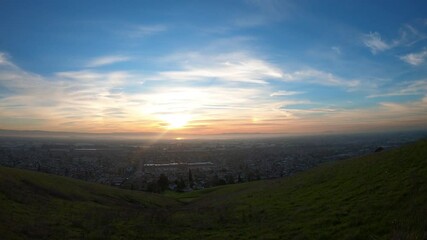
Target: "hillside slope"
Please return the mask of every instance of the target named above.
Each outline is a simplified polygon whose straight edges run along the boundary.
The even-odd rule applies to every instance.
[[[169,194],[161,195],[128,191],[66,178],[21,170],[0,167],[0,236],[5,239],[139,239],[143,238],[150,239],[427,239],[427,141],[421,141],[404,147],[367,156],[324,165],[288,178],[231,185],[182,194]]]
[[[24,170],[0,167],[0,223],[0,239],[71,239],[94,238],[107,238],[112,236],[129,235],[121,225],[131,218],[145,219],[150,220],[157,216],[158,212],[162,212],[172,207],[176,207],[179,203],[174,200],[157,194],[129,191],[69,178]]]
[[[173,222],[186,222],[178,219],[191,219],[189,226],[198,226],[198,232],[187,228],[188,236],[197,234],[204,238],[293,239],[427,239],[427,141],[423,140],[417,143],[393,150],[324,165],[288,178],[247,183],[207,190],[207,194],[191,193],[197,198],[188,206],[191,211],[183,210]],[[198,212],[201,216],[191,213]]]

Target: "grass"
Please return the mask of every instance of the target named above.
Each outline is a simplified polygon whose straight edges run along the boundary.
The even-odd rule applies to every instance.
[[[136,239],[144,238],[149,239],[427,239],[427,141],[424,140],[401,148],[352,159],[327,164],[287,178],[230,185],[212,188],[186,193],[167,192],[163,195],[129,191],[62,177],[8,168],[0,168],[0,235],[5,239]]]
[[[110,231],[114,231],[122,221],[142,215],[147,216],[155,213],[161,209],[168,209],[178,205],[178,201],[156,194],[152,194],[122,190],[106,186],[58,176],[2,167],[0,171],[0,223],[1,221],[0,232],[4,239],[35,239],[39,238],[60,239],[79,239],[93,236],[111,236]]]

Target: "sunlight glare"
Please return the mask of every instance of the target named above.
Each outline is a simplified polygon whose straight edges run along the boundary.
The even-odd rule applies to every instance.
[[[167,123],[168,124],[167,127],[169,129],[176,129],[185,127],[188,123],[190,121],[191,117],[190,115],[182,114],[172,114],[170,115],[165,115],[161,117],[163,121]]]

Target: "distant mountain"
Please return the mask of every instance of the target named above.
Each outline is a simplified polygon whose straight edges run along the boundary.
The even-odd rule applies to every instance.
[[[340,161],[323,165],[287,178],[229,185],[186,193],[166,193],[162,195],[124,190],[63,177],[17,169],[0,167],[0,235],[2,239],[425,239],[427,226],[427,139],[398,149],[374,153],[368,156]]]
[[[142,132],[127,132],[105,133],[94,133],[72,132],[60,132],[50,131],[28,130],[0,130],[0,136],[7,137],[30,137],[43,138],[43,137],[47,138],[51,137],[52,138],[104,138],[106,137],[118,139],[123,138],[151,138],[155,137],[159,135],[158,133]]]
[[[254,133],[234,133],[212,134],[208,135],[186,134],[180,134],[172,132],[168,133],[140,132],[122,132],[100,133],[67,132],[46,131],[34,130],[4,130],[0,129],[0,137],[16,137],[39,138],[69,138],[80,139],[78,138],[87,139],[95,138],[123,139],[151,139],[155,138],[160,139],[174,139],[178,137],[182,139],[232,139],[251,138],[270,137],[285,136],[285,134],[276,134]]]
[[[420,137],[427,136],[427,130],[423,129],[414,130],[398,131],[358,133],[330,133],[296,134],[274,133],[221,133],[204,135],[206,134],[185,134],[174,132],[173,131],[160,133],[152,132],[118,132],[102,133],[80,132],[45,131],[35,130],[10,130],[0,129],[0,137],[40,138],[51,138],[74,139],[91,139],[114,140],[170,140],[177,139],[184,140],[182,139],[191,140],[217,140],[240,139],[256,139],[267,138],[290,137],[303,137],[324,136],[360,136],[364,135],[368,136],[397,135],[402,134],[404,137],[410,135],[416,135]]]

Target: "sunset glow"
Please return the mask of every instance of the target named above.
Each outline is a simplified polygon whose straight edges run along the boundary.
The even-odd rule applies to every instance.
[[[169,129],[177,129],[185,127],[191,118],[189,115],[176,114],[174,115],[166,115],[161,118],[168,124],[167,127]]]
[[[352,132],[378,130],[427,129],[427,19],[425,3],[409,4],[404,1],[391,7],[388,14],[381,3],[355,1],[351,9],[341,0],[334,3],[266,0],[262,1],[208,1],[186,2],[141,1],[134,4],[118,4],[114,7],[95,1],[82,1],[79,5],[66,1],[53,1],[45,5],[30,1],[26,2],[25,10],[19,1],[5,1],[0,9],[2,39],[0,46],[0,129],[84,132],[142,132],[161,133],[165,131],[181,134],[264,133],[297,133]],[[42,10],[45,17],[39,17]]]

